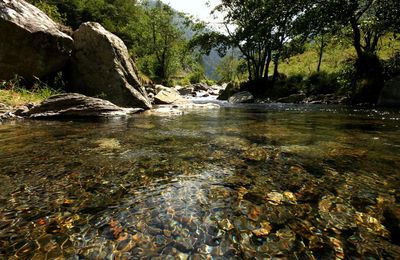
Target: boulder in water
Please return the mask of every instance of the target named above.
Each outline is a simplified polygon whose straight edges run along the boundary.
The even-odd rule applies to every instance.
[[[243,92],[239,92],[230,97],[228,101],[231,103],[250,103],[254,102],[254,97],[250,92],[244,91]]]
[[[221,91],[217,99],[220,100],[227,100],[236,93],[237,93],[241,90],[240,89],[239,85],[232,82],[231,82],[229,83],[228,83],[225,89]]]
[[[185,100],[184,99],[177,90],[170,88],[162,88],[155,97],[155,103],[158,104],[172,104],[176,102],[180,102]]]
[[[61,31],[59,26],[44,13],[34,6],[22,0],[0,0],[0,79],[4,80],[8,80],[12,78],[16,75],[22,76],[25,80],[33,80],[37,77],[40,78],[62,70],[69,59],[73,48],[73,41],[71,37]]]
[[[67,93],[65,94],[55,95],[46,100],[39,105],[33,108],[23,115],[32,118],[50,118],[55,117],[59,118],[66,117],[96,117],[119,116],[123,116],[144,110],[139,108],[122,108],[117,106],[109,101],[97,98],[89,97],[80,94],[72,93]]]
[[[122,40],[102,27],[99,23],[88,22],[81,25],[79,29],[73,34],[75,48],[71,64],[70,73],[70,83],[73,91],[91,96],[99,96],[119,106],[126,107],[138,107],[146,109],[151,108],[151,103],[144,88],[139,81],[137,74],[137,69],[133,61],[130,57],[127,48]]]

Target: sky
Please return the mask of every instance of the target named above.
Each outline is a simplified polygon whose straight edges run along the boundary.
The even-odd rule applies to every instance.
[[[199,19],[205,22],[212,23],[217,23],[219,19],[214,19],[212,15],[210,15],[210,13],[213,9],[214,7],[220,3],[220,0],[162,0],[162,2],[169,4],[171,7],[178,11],[190,14]],[[210,2],[209,6],[208,7],[207,2]]]

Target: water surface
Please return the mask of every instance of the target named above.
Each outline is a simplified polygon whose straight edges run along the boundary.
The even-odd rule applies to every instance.
[[[180,116],[154,116],[138,115],[131,118],[94,121],[61,122],[39,121],[9,122],[0,126],[0,259],[63,259],[130,259],[134,258],[185,259],[233,259],[238,258],[327,259],[339,258],[400,259],[400,192],[400,112],[394,111],[317,106],[272,105],[226,106],[220,109],[187,112]]]

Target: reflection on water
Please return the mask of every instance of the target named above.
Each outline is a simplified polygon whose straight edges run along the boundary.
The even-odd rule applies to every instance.
[[[355,109],[275,105],[249,106],[227,107],[217,110],[187,113],[181,116],[163,117],[138,115],[132,118],[97,122],[33,122],[7,123],[0,126],[0,258],[43,259],[47,258],[94,259],[169,258],[174,259],[245,258],[320,259],[345,258],[400,259],[400,206],[399,202],[400,168],[400,113],[393,111],[380,111]]]

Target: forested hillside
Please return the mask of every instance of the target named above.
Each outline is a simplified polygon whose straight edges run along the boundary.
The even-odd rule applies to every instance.
[[[243,61],[234,63],[239,69],[238,74],[242,73],[244,65],[249,81],[242,87],[260,96],[267,95],[275,88],[275,93],[281,91],[287,94],[302,90],[303,79],[311,75],[318,80],[312,83],[318,87],[328,82],[331,87],[327,92],[343,91],[351,95],[354,102],[376,103],[385,82],[399,74],[399,24],[400,4],[394,0],[384,0],[380,1],[366,0],[351,1],[345,0],[324,1],[304,0],[283,1],[277,0],[253,1],[224,0],[215,10],[223,15],[227,33],[211,32],[198,36],[195,40],[205,51],[215,48],[225,49],[236,48],[240,50]],[[287,80],[287,76],[296,76]]]
[[[111,1],[99,0],[68,0],[64,1],[46,0],[29,0],[55,20],[68,26],[74,30],[78,28],[81,23],[88,21],[98,22],[121,38],[125,43],[136,62],[143,78],[171,86],[177,83],[194,83],[205,79],[201,56],[199,53],[190,48],[186,33],[192,29],[194,23],[183,14],[177,12],[160,1],[115,0]]]

